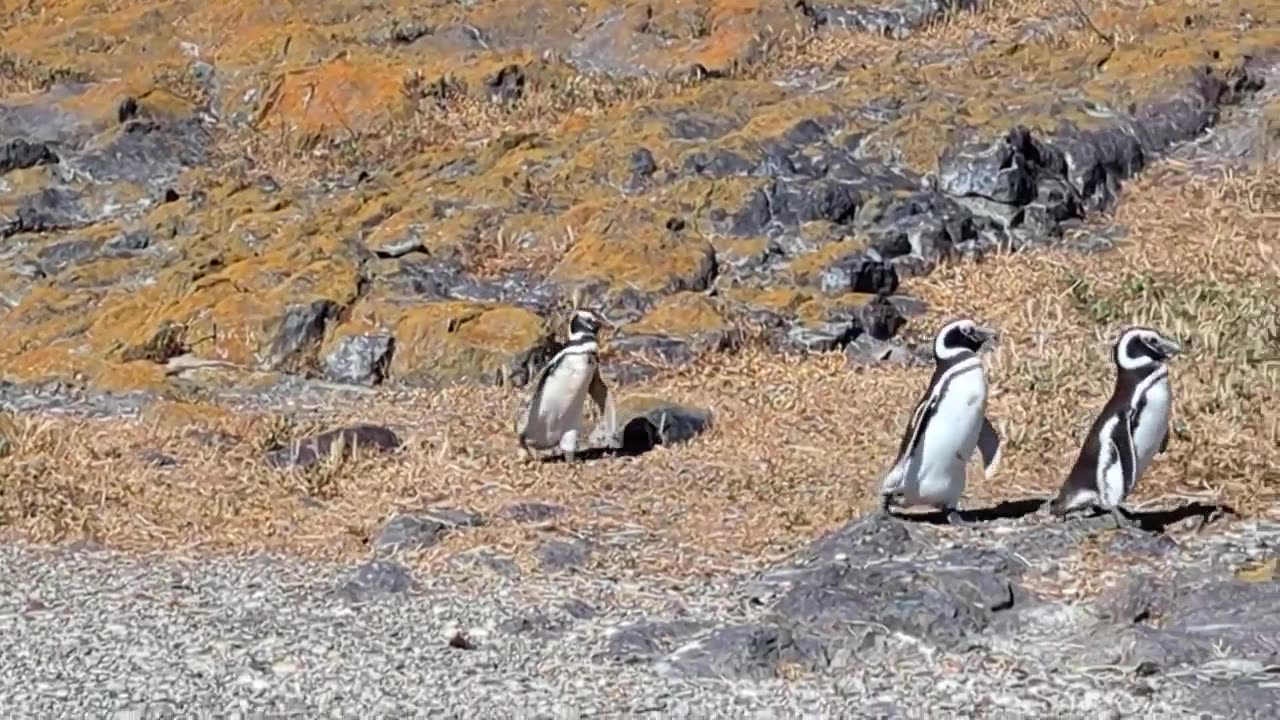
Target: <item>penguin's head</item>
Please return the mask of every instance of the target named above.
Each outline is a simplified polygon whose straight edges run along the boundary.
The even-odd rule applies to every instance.
[[[953,321],[945,325],[937,334],[934,345],[934,357],[939,360],[948,360],[966,353],[978,353],[985,349],[992,343],[998,340],[998,332],[992,328],[981,326],[967,318]]]
[[[585,309],[576,309],[571,313],[569,325],[571,339],[593,338],[597,336],[603,327],[613,327],[611,323],[599,313]]]
[[[1152,328],[1140,326],[1132,326],[1122,332],[1114,346],[1114,359],[1118,367],[1127,370],[1134,370],[1163,363],[1181,352],[1180,345]]]

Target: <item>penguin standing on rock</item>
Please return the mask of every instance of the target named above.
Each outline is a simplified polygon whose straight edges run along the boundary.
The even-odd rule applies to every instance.
[[[1150,328],[1140,326],[1127,328],[1113,344],[1113,358],[1117,371],[1113,393],[1091,426],[1075,463],[1058,494],[1049,504],[1049,513],[1061,518],[1074,511],[1091,506],[1110,512],[1118,526],[1132,527],[1134,523],[1121,510],[1120,505],[1129,496],[1157,453],[1163,453],[1167,447],[1172,397],[1166,361],[1182,351],[1178,344]]]
[[[935,370],[903,436],[893,465],[881,482],[882,512],[888,513],[892,502],[899,499],[906,506],[927,504],[945,511],[950,524],[963,525],[957,505],[966,485],[966,466],[976,449],[981,451],[986,477],[993,476],[999,466],[1000,436],[986,416],[988,390],[980,353],[999,337],[995,330],[979,326],[969,319],[959,319],[945,325],[936,335],[933,346]]]
[[[616,411],[612,395],[600,374],[598,358],[598,332],[609,322],[600,315],[589,310],[576,309],[571,316],[569,341],[538,374],[533,381],[531,398],[518,419],[516,430],[519,444],[529,461],[534,458],[533,450],[547,450],[559,446],[568,462],[574,462],[581,426],[585,401],[588,394],[603,416],[601,420],[610,438],[616,432]]]

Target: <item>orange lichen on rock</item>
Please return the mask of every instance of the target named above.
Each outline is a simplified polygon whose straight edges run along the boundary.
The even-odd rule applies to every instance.
[[[660,335],[680,339],[693,337],[707,332],[730,332],[734,327],[703,293],[683,292],[667,296],[649,313],[637,322],[626,325],[624,329],[627,333]]]
[[[284,122],[290,131],[313,135],[343,131],[352,136],[404,120],[413,112],[402,90],[405,68],[369,61],[363,63],[344,57],[308,69],[285,73],[274,90],[268,117]]]
[[[137,360],[129,362],[106,364],[90,379],[90,386],[100,392],[124,394],[129,392],[144,391],[158,397],[167,397],[172,395],[173,389],[169,382],[169,378],[164,366],[147,360]]]
[[[177,352],[252,367],[308,367],[349,333],[395,333],[395,375],[429,378],[489,377],[522,357],[544,333],[536,312],[441,298],[503,296],[528,289],[520,304],[545,310],[578,288],[649,308],[627,331],[712,335],[756,308],[815,322],[858,299],[817,297],[825,268],[884,236],[863,229],[886,218],[936,214],[915,174],[936,170],[941,152],[961,139],[990,140],[1021,124],[1042,140],[1066,123],[1090,130],[1116,125],[1116,115],[1188,91],[1190,75],[1207,66],[1234,83],[1246,58],[1280,45],[1277,8],[1252,0],[1165,3],[1121,10],[1086,0],[1081,7],[1115,46],[1073,14],[1039,6],[987,7],[921,28],[906,41],[827,25],[813,34],[812,8],[765,0],[686,0],[633,3],[496,0],[480,4],[363,3],[355,0],[303,5],[246,0],[196,7],[125,1],[53,0],[13,9],[2,32],[3,88],[53,91],[5,99],[16,119],[70,141],[53,143],[65,159],[15,163],[0,175],[0,216],[13,262],[0,273],[4,372],[15,377],[88,377],[103,387],[156,386],[156,368]],[[173,165],[172,141],[208,150],[207,165],[155,178],[140,167]],[[76,168],[105,174],[138,157],[125,181],[84,180]],[[840,8],[883,8],[884,3],[849,1]],[[1261,122],[1280,123],[1273,103]],[[714,283],[719,299],[697,295]]]
[[[806,255],[788,266],[787,271],[794,282],[801,285],[816,285],[821,272],[830,264],[844,257],[858,252],[866,247],[866,242],[858,239],[848,239],[829,244],[817,251]]]
[[[611,285],[651,292],[684,289],[702,289],[715,263],[715,250],[706,239],[689,232],[675,232],[664,227],[665,219],[650,209],[633,205],[619,211],[596,214],[575,234],[577,239],[553,272],[553,277],[567,281],[603,281]]]
[[[518,308],[462,302],[447,302],[405,307],[386,306],[362,308],[353,313],[358,316],[371,312],[394,330],[396,347],[390,369],[392,377],[430,384],[451,382],[469,378],[488,378],[494,382],[543,341],[547,335],[542,318],[531,312]]]

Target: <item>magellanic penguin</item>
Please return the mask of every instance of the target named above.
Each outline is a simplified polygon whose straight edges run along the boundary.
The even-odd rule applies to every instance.
[[[999,466],[1001,438],[986,415],[988,389],[980,353],[998,338],[995,330],[979,326],[969,319],[959,319],[946,324],[936,335],[933,346],[935,369],[925,393],[919,401],[903,436],[893,465],[881,482],[882,511],[887,513],[893,500],[899,500],[906,506],[925,504],[943,510],[951,524],[964,524],[960,517],[958,503],[966,484],[966,466],[976,450],[981,451],[986,477],[991,478]]]
[[[616,429],[616,412],[613,397],[600,374],[598,359],[598,334],[602,327],[611,324],[598,313],[578,308],[571,314],[569,340],[537,375],[532,383],[532,393],[527,406],[519,416],[516,429],[519,444],[528,459],[534,459],[533,450],[547,450],[559,446],[569,463],[574,461],[581,428],[585,399],[589,395],[599,411],[608,437],[612,437]]]
[[[1118,526],[1133,526],[1119,509],[1158,452],[1163,453],[1167,447],[1172,397],[1166,361],[1182,351],[1178,344],[1148,327],[1131,327],[1123,331],[1113,346],[1113,361],[1117,370],[1113,393],[1091,426],[1073,467],[1056,497],[1049,504],[1049,512],[1060,518],[1073,511],[1091,506],[1110,512]]]

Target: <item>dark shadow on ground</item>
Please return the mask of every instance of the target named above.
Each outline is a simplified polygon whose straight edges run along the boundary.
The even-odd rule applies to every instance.
[[[641,448],[631,447],[618,448],[596,447],[579,449],[575,453],[575,463],[597,461],[608,458],[623,457],[632,457],[640,455],[654,448],[653,447]],[[540,458],[541,463],[566,463],[567,459],[562,452],[558,451]]]
[[[1189,518],[1200,518],[1202,527],[1225,517],[1241,517],[1231,506],[1210,503],[1190,502],[1168,509],[1148,511],[1132,511],[1121,508],[1122,514],[1135,521],[1144,532],[1162,533],[1170,526],[1175,525]],[[962,521],[972,523],[982,523],[1005,519],[1016,519],[1036,514],[1051,499],[1046,497],[1005,501],[991,507],[962,510],[959,514]],[[900,513],[895,510],[892,516],[906,521],[945,525],[949,523],[945,512]],[[1108,512],[1094,508],[1083,513],[1075,514],[1057,522],[1070,522],[1080,520],[1090,523],[1109,518]]]
[[[961,521],[971,523],[982,523],[1005,519],[1017,519],[1037,513],[1049,498],[1029,498],[1001,502],[991,507],[966,509],[959,512]],[[945,525],[949,524],[946,512],[940,511],[909,513],[900,513],[895,509],[892,516],[906,521]]]
[[[623,425],[620,442],[617,447],[589,447],[578,450],[575,454],[575,461],[589,462],[614,457],[632,457],[644,454],[661,445],[675,444],[687,440],[701,431],[702,426],[692,427],[682,427],[677,421],[670,424],[663,422],[661,429],[649,416],[638,416],[630,419]],[[541,462],[566,462],[562,451],[557,450],[541,458]],[[689,421],[684,421],[684,425],[689,425]]]
[[[1197,517],[1201,519],[1200,527],[1204,526],[1228,516],[1240,517],[1239,513],[1229,506],[1220,504],[1195,502],[1190,502],[1170,509],[1141,512],[1124,511],[1127,516],[1137,521],[1142,529],[1149,532],[1164,532],[1167,527],[1177,524],[1189,518]]]

